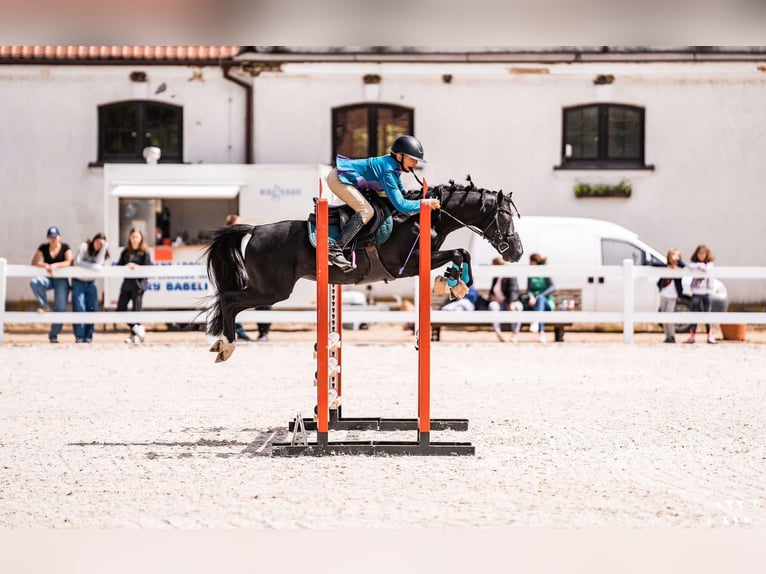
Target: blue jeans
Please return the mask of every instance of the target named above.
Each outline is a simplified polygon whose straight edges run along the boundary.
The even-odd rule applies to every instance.
[[[692,294],[691,305],[691,310],[694,312],[710,312],[712,308],[712,301],[709,295]],[[691,324],[691,333],[695,334],[698,326],[697,324]],[[707,334],[711,334],[711,324],[705,324]]]
[[[537,297],[535,303],[535,311],[552,311],[552,307],[547,297]],[[539,322],[539,332],[543,333],[545,329],[543,321]]]
[[[72,307],[74,312],[95,312],[98,308],[98,292],[97,285],[95,280],[89,280],[85,281],[77,279],[72,279]],[[94,325],[90,323],[88,324],[73,324],[73,330],[77,340],[93,340]]]
[[[65,278],[52,278],[48,276],[39,276],[33,278],[30,282],[30,286],[41,308],[48,309],[47,291],[52,289],[54,292],[54,301],[53,310],[56,312],[65,312],[69,293],[69,281]],[[49,339],[55,339],[62,330],[62,324],[58,323],[51,325],[49,333]]]

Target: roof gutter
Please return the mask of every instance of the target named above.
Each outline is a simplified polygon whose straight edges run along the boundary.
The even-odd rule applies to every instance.
[[[231,74],[232,64],[225,64],[222,66],[224,78],[242,87],[245,91],[246,102],[245,103],[245,162],[248,164],[254,164],[253,143],[253,85]]]

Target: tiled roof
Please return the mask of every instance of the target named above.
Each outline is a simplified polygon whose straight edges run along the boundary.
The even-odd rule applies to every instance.
[[[0,46],[0,59],[32,62],[41,60],[52,61],[99,61],[110,60],[115,61],[128,60],[132,61],[141,60],[151,62],[174,61],[182,60],[187,61],[204,61],[233,58],[240,52],[241,46]]]

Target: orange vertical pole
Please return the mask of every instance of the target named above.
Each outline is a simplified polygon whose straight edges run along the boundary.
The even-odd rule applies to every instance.
[[[328,430],[328,386],[329,372],[328,365],[329,329],[328,296],[329,254],[328,242],[329,238],[328,223],[328,200],[322,197],[322,184],[320,178],[320,195],[315,207],[316,223],[316,273],[317,295],[317,405],[318,411],[317,432],[317,443],[326,442]],[[323,439],[319,438],[323,432]]]
[[[430,279],[431,265],[431,207],[425,199],[421,200],[420,217],[419,266],[419,294],[418,361],[419,365],[418,376],[419,385],[418,390],[418,422],[419,440],[420,444],[429,442],[430,424],[430,343],[431,323],[430,319],[431,303]],[[424,179],[424,198],[427,193],[427,184]]]

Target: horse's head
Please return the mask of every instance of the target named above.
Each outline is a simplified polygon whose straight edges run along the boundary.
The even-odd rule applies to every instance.
[[[451,180],[448,185],[437,185],[429,190],[429,195],[440,200],[441,207],[436,216],[438,230],[443,236],[460,227],[467,227],[488,241],[506,261],[515,262],[519,260],[523,253],[522,243],[514,226],[514,212],[519,215],[510,194],[504,194],[502,190],[494,191],[476,187],[468,175],[468,185],[460,185]],[[443,215],[449,221],[444,221]]]
[[[513,223],[514,211],[520,216],[516,207],[512,200],[512,194],[505,194],[501,190],[497,192],[497,201],[494,216],[494,224],[489,227],[484,231],[484,235],[490,243],[501,255],[505,261],[511,262],[515,262],[519,261],[523,253],[523,248],[522,243]]]

